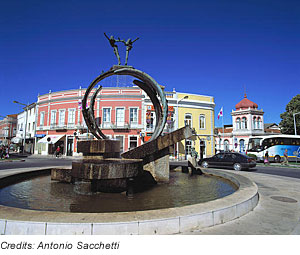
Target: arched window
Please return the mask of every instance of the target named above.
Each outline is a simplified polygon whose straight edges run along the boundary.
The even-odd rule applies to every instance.
[[[258,129],[262,129],[262,121],[260,117],[258,117],[257,122],[257,127]]]
[[[243,117],[242,120],[242,129],[247,129],[247,121],[246,117]]]
[[[192,127],[192,115],[188,113],[186,113],[185,116],[185,121],[184,119],[185,125],[185,126],[189,126]]]
[[[246,152],[245,151],[245,141],[246,140],[242,139],[240,141],[240,153]]]
[[[199,129],[205,129],[205,115],[200,115],[199,118]]]
[[[229,141],[228,140],[224,140],[224,151],[229,151]]]
[[[242,119],[238,118],[236,120],[236,129],[241,129],[241,120]]]
[[[256,129],[257,128],[256,117],[254,117],[253,120],[253,129]]]

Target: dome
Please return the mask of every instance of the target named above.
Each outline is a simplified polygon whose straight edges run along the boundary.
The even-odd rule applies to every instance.
[[[248,109],[249,107],[253,109],[257,109],[258,107],[258,105],[247,98],[247,96],[245,93],[244,99],[243,99],[235,106],[236,110],[241,109]]]

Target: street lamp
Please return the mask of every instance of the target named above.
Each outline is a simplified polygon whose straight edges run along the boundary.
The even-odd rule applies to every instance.
[[[176,118],[177,126],[177,130],[179,127],[179,102],[180,102],[185,99],[188,99],[188,96],[187,95],[185,96],[179,100],[178,99],[177,97],[177,108],[176,106],[177,110],[177,114]],[[179,144],[177,141],[177,160],[179,160]],[[186,153],[186,148],[185,150],[185,155]],[[186,158],[186,155],[185,156]]]
[[[293,113],[294,123],[294,127],[295,135],[297,135],[296,125],[296,121],[295,116],[298,114],[300,114],[300,112],[296,113]]]
[[[27,124],[28,107],[28,104],[21,103],[17,101],[14,100],[13,103],[20,104],[18,105],[26,106],[26,116],[25,125],[24,129],[25,129],[23,142],[22,145],[23,149],[22,147],[22,153],[24,153],[25,145],[26,136]]]

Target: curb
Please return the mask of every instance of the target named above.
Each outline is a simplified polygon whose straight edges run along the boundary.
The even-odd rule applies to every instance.
[[[0,160],[0,163],[13,162],[25,162],[25,159],[20,159],[16,160]]]

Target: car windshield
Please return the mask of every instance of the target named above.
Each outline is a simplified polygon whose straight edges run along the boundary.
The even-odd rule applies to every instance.
[[[220,154],[216,154],[215,157],[215,158],[219,159],[223,159],[224,158],[224,154],[222,153],[218,153]]]

